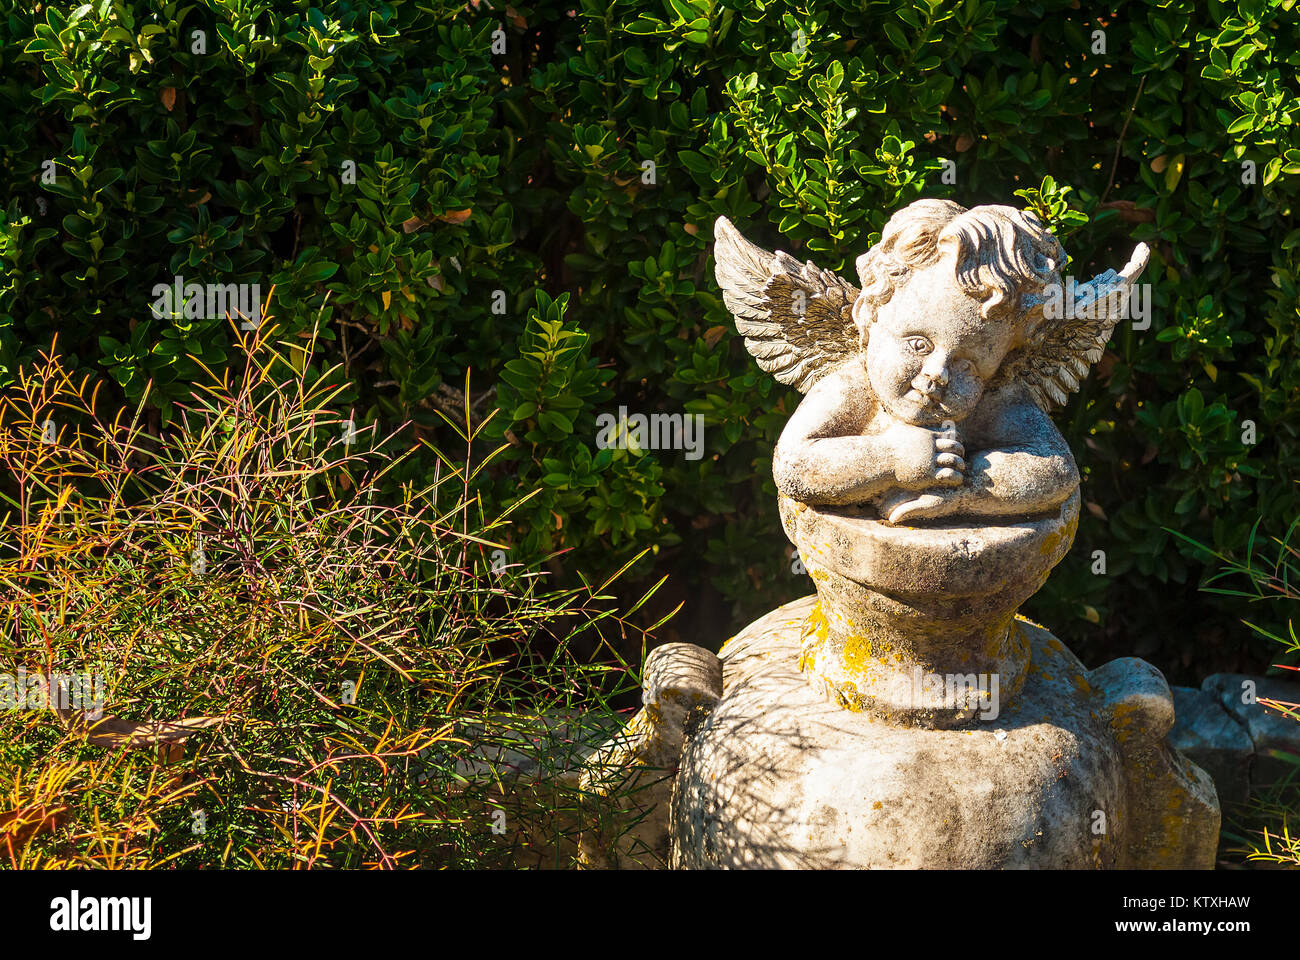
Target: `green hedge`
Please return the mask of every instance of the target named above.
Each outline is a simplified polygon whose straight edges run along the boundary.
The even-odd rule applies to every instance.
[[[568,548],[558,567],[603,578],[648,546],[639,574],[672,574],[724,596],[735,623],[810,589],[793,565],[776,517],[770,451],[799,396],[760,373],[739,342],[712,278],[711,223],[726,214],[758,241],[848,272],[894,209],[920,196],[946,196],[968,205],[1022,198],[1054,223],[1082,276],[1120,265],[1137,240],[1152,245],[1153,326],[1118,330],[1105,360],[1058,420],[1079,458],[1088,508],[1074,549],[1029,610],[1079,645],[1086,659],[1137,650],[1177,676],[1239,657],[1238,612],[1194,591],[1206,568],[1170,527],[1240,556],[1257,519],[1280,533],[1296,515],[1300,370],[1296,370],[1298,129],[1295,121],[1300,32],[1291,1],[1115,3],[898,0],[623,0],[510,7],[483,2],[103,2],[2,5],[0,118],[4,131],[0,378],[52,341],[84,372],[109,376],[132,401],[143,397],[161,425],[203,364],[219,370],[239,332],[224,317],[188,318],[152,308],[157,283],[259,284],[280,338],[296,338],[322,316],[359,422],[411,422],[438,446],[452,439],[438,411],[457,403],[468,369],[474,409],[502,408],[485,433],[510,451],[479,477],[484,497],[501,505],[538,486],[542,492],[520,507],[510,560],[531,561]],[[705,452],[599,450],[596,417],[625,406],[629,412],[704,415]]]

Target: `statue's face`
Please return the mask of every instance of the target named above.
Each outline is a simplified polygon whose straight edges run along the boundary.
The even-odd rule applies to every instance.
[[[945,421],[959,422],[971,414],[981,398],[985,384],[996,374],[1004,357],[1015,341],[1014,317],[1011,321],[987,320],[980,315],[981,301],[962,292],[955,279],[955,262],[949,254],[927,268],[916,271],[879,311],[869,333],[865,359],[870,385],[891,416],[914,425],[937,428]]]

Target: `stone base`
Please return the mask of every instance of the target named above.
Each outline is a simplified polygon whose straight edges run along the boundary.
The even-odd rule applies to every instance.
[[[1035,517],[1004,518],[999,522],[952,519],[915,528],[889,525],[862,508],[815,507],[783,497],[778,501],[785,530],[817,587],[818,601],[804,631],[800,665],[814,685],[841,706],[906,726],[945,727],[961,726],[980,710],[980,699],[960,684],[946,685],[941,678],[975,677],[995,679],[1002,702],[1011,703],[1025,677],[1029,654],[1024,632],[1014,621],[1019,606],[1039,589],[1071,545],[1078,520],[1080,499],[1077,489],[1055,509]],[[928,690],[925,678],[940,678],[940,688]]]
[[[817,598],[808,596],[757,621],[724,646],[722,698],[686,741],[673,790],[670,820],[672,866],[683,868],[1212,868],[1217,846],[1220,812],[1211,779],[1164,742],[1174,717],[1169,689],[1160,673],[1140,660],[1121,659],[1090,673],[1047,629],[1016,617],[1031,652],[1024,682],[1013,703],[954,730],[907,727],[847,710],[819,695],[799,669],[800,635]]]

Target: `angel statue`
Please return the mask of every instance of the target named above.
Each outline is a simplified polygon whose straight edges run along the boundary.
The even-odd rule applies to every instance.
[[[869,505],[889,525],[942,517],[1026,517],[1057,509],[1078,487],[1079,475],[1070,449],[1048,415],[1053,405],[1062,405],[1101,355],[1118,321],[1127,313],[1130,291],[1148,262],[1149,248],[1140,243],[1122,272],[1109,270],[1080,287],[1062,285],[1065,250],[1034,213],[996,204],[965,208],[948,200],[916,200],[889,219],[878,243],[855,261],[862,289],[809,262],[803,265],[784,252],[769,253],[744,239],[730,221],[719,217],[715,227],[716,278],[747,347],[762,368],[807,395],[789,421],[774,452],[774,476],[781,494],[810,505]]]
[[[1059,242],[1031,212],[922,199],[896,213],[856,264],[861,290],[817,266],[753,246],[724,218],[715,223],[716,276],[747,347],[762,368],[806,394],[784,430],[773,456],[782,524],[817,592],[775,608],[711,650],[689,643],[660,644],[645,659],[642,710],[586,763],[578,785],[594,810],[613,809],[615,818],[586,814],[579,848],[590,865],[664,864],[674,868],[997,869],[1213,868],[1222,823],[1214,782],[1170,743],[1175,698],[1158,668],[1128,656],[1089,670],[1051,631],[1017,613],[1071,548],[1079,522],[1079,469],[1048,411],[1067,402],[1129,309],[1140,276],[1150,253],[1142,244],[1121,272],[1107,271],[1081,287],[1062,276],[1067,260]],[[1097,833],[1097,812],[1112,826]]]

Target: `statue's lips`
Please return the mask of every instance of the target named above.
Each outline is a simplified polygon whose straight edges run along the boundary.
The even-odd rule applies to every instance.
[[[905,395],[905,399],[909,400],[915,405],[923,408],[934,409],[947,413],[951,412],[950,408],[945,405],[936,394],[928,394],[915,389],[911,389]]]
[[[966,418],[969,410],[959,411],[941,400],[937,395],[924,393],[912,388],[896,402],[898,406],[892,411],[897,418],[916,426],[931,428],[946,421],[956,423]]]

